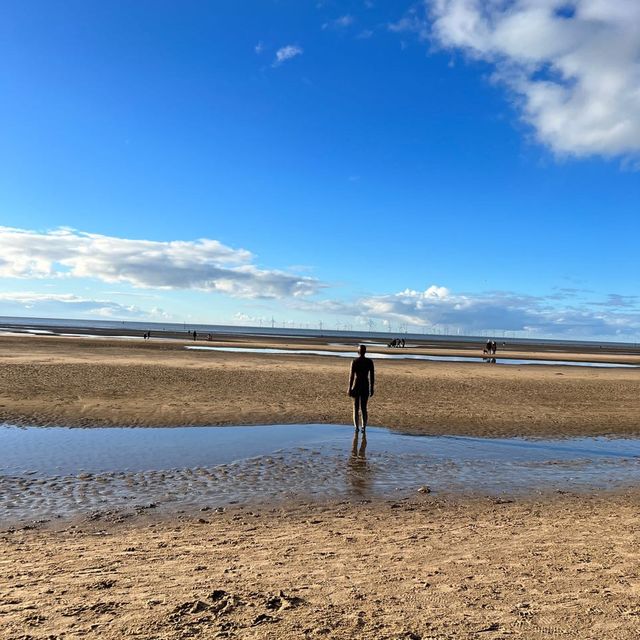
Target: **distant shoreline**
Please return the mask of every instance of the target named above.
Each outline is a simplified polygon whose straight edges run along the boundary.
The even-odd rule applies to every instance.
[[[177,340],[190,339],[194,329],[203,340],[209,332],[217,340],[244,338],[289,339],[303,343],[337,339],[356,344],[361,341],[375,340],[387,343],[398,336],[425,348],[475,350],[482,349],[487,340],[488,336],[458,336],[431,334],[333,330],[304,328],[279,328],[242,326],[116,321],[13,317],[0,317],[0,335],[13,332],[17,333],[47,335],[40,332],[48,331],[50,335],[94,335],[108,337],[120,337],[141,338],[145,332],[150,331],[153,338],[160,338]],[[622,355],[640,355],[640,343],[568,340],[534,338],[502,337],[496,335],[492,338],[497,342],[499,350],[509,349],[515,351],[549,353],[584,353]]]

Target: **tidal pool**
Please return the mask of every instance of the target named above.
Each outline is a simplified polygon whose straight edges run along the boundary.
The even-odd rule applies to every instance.
[[[203,507],[217,507],[236,502],[250,504],[301,499],[345,498],[352,499],[413,495],[423,485],[436,494],[509,495],[563,490],[586,491],[632,487],[640,483],[640,439],[577,438],[565,439],[501,439],[410,435],[370,426],[365,440],[354,437],[353,427],[336,425],[284,425],[227,427],[139,428],[108,428],[20,427],[0,425],[0,525],[20,521],[135,507],[151,503],[164,510]]]
[[[368,351],[366,356],[375,359],[421,360],[447,362],[462,362],[487,363],[503,365],[540,365],[573,366],[604,368],[638,368],[640,365],[614,363],[559,360],[516,359],[476,356],[445,356],[404,353],[399,349],[400,353],[379,353]],[[192,345],[184,347],[189,350],[263,354],[270,355],[311,355],[350,358],[356,357],[355,349],[353,352],[307,349],[256,348],[248,347],[221,347]]]

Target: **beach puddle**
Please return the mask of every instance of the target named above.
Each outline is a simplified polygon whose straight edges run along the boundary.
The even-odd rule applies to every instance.
[[[456,362],[483,363],[505,365],[537,365],[574,366],[604,368],[638,368],[640,365],[613,363],[558,360],[491,358],[479,356],[445,356],[404,353],[379,353],[368,351],[367,357],[375,359],[420,360],[443,362]],[[226,347],[193,345],[184,347],[191,350],[273,355],[308,355],[349,358],[354,358],[358,355],[354,352],[350,352],[310,349],[253,348],[249,347]]]
[[[576,438],[558,440],[415,436],[378,428],[368,428],[366,440],[354,439],[353,427],[326,425],[287,425],[236,427],[134,428],[94,428],[80,429],[37,427],[20,428],[6,425],[0,428],[0,525],[42,518],[49,518],[152,505],[165,510],[224,506],[233,503],[251,504],[299,499],[360,499],[412,495],[423,486],[437,494],[457,493],[501,496],[560,490],[584,491],[624,488],[640,482],[640,439]]]

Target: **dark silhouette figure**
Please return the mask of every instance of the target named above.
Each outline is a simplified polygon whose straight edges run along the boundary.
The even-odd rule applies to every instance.
[[[497,344],[495,340],[493,341],[492,342],[492,354],[495,355],[497,350]]]
[[[366,345],[360,345],[358,349],[359,357],[354,359],[351,364],[348,391],[348,395],[353,398],[354,404],[353,414],[354,426],[357,432],[361,423],[363,433],[367,425],[368,419],[367,406],[369,397],[373,396],[374,392],[374,366],[373,361],[365,356],[366,350]]]
[[[192,336],[193,337],[193,341],[196,341],[197,339],[197,333],[194,329],[193,331]]]

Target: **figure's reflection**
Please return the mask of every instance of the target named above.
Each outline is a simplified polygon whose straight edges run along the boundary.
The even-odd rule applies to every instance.
[[[367,437],[365,429],[360,434],[357,429],[354,434],[349,462],[348,477],[351,484],[351,487],[355,494],[360,495],[366,494],[371,484],[370,477],[370,469],[366,459]]]
[[[358,430],[355,430],[353,438],[351,455],[352,459],[366,461],[366,451],[367,443],[366,430],[363,430],[360,442],[359,441],[359,435]]]

